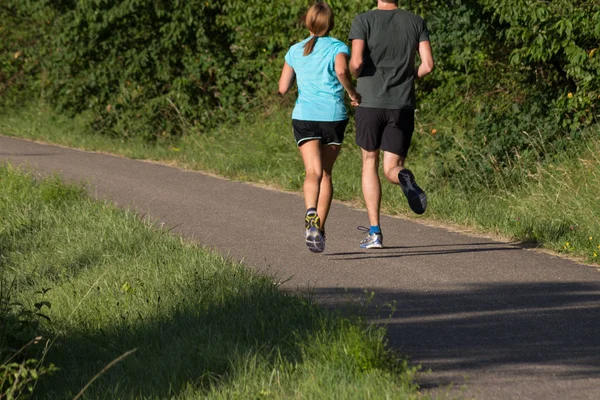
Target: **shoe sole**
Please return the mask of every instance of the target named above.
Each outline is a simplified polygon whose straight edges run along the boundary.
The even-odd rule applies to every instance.
[[[426,211],[427,205],[427,197],[425,193],[417,184],[412,182],[414,179],[412,172],[408,172],[409,176],[410,176],[409,183],[410,186],[404,186],[400,185],[403,192],[408,201],[409,206],[414,213],[418,214],[422,214]]]
[[[384,246],[381,244],[370,244],[372,245],[360,246],[359,246],[360,248],[365,249],[382,249]]]
[[[312,227],[306,231],[306,245],[310,251],[316,253],[320,253],[324,251],[325,247],[325,242],[323,237],[319,230],[319,229]]]
[[[408,190],[404,193],[408,201],[409,206],[414,213],[418,214],[422,214],[426,211],[427,203],[427,197],[425,193],[421,190],[417,190],[413,189],[414,190]]]

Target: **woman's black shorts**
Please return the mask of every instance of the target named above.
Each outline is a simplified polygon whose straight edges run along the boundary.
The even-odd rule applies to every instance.
[[[315,140],[320,140],[322,144],[329,145],[341,145],[344,139],[345,130],[348,123],[348,119],[339,121],[328,122],[322,121],[309,121],[292,119],[292,123],[295,139],[299,147],[304,141]]]

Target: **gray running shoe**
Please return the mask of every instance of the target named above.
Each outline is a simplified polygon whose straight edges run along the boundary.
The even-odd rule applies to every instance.
[[[399,172],[398,176],[401,188],[408,201],[408,203],[413,212],[417,214],[422,214],[425,212],[427,205],[427,197],[425,193],[416,183],[413,173],[409,169],[404,169]]]
[[[324,234],[320,231],[320,219],[316,213],[311,213],[306,215],[305,220],[305,238],[306,244],[310,251],[316,253],[320,253],[324,251],[325,247],[325,238]]]
[[[358,229],[364,232],[367,232],[367,236],[360,242],[359,247],[363,249],[379,249],[383,248],[383,237],[382,233],[377,233],[369,234],[369,229],[365,227],[359,226]]]

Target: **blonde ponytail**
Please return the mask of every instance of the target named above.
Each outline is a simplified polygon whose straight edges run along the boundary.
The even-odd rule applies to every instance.
[[[316,36],[312,36],[306,44],[305,42],[303,55],[306,56],[307,56],[312,53],[313,50],[317,40],[317,38]]]
[[[304,56],[311,54],[314,49],[318,37],[326,36],[334,26],[334,17],[333,10],[324,2],[317,2],[310,7],[306,15],[305,22],[308,29],[313,35],[304,46]]]

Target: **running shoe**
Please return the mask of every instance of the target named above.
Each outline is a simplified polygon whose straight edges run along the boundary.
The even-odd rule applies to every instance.
[[[413,212],[417,214],[422,214],[425,212],[427,205],[427,197],[425,193],[416,183],[413,173],[409,169],[404,169],[399,172],[398,176],[401,188],[408,201],[408,203]]]
[[[306,244],[310,251],[316,253],[320,253],[324,251],[325,247],[325,237],[323,233],[320,229],[320,219],[316,213],[308,213],[305,218],[305,236]]]
[[[383,237],[382,233],[374,233],[370,234],[369,229],[365,227],[360,226],[356,228],[360,229],[359,230],[367,233],[367,236],[360,242],[359,247],[363,249],[379,249],[383,248]]]

